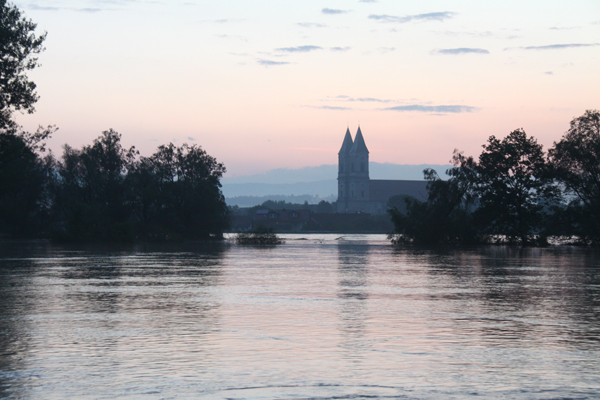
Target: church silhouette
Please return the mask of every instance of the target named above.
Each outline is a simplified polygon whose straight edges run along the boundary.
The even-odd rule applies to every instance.
[[[398,195],[411,196],[419,200],[426,200],[427,196],[426,181],[394,180],[375,180],[369,178],[369,152],[359,125],[354,141],[348,127],[341,148],[338,154],[338,190],[337,213],[356,213],[361,212],[373,214],[385,214],[390,197]]]

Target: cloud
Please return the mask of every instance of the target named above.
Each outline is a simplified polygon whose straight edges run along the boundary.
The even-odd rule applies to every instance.
[[[369,98],[353,98],[348,100],[348,101],[367,102],[368,102],[389,103],[394,101],[392,100],[387,99]]]
[[[335,9],[325,8],[324,8],[320,11],[324,14],[334,15],[348,13],[348,10]]]
[[[56,11],[63,10],[74,11],[79,12],[94,13],[102,11],[102,9],[100,8],[74,8],[68,7],[70,8],[59,7],[47,6],[43,6],[34,3],[27,6],[30,9],[40,11]]]
[[[580,29],[580,27],[576,27],[578,26],[574,27],[551,27],[548,29],[553,30],[567,30]]]
[[[340,52],[345,52],[351,49],[350,47],[331,47],[330,49],[331,51]]]
[[[337,110],[335,111],[344,110],[350,110],[353,108],[345,107],[333,106],[329,106],[323,105],[325,106],[310,106],[310,108],[320,109],[327,110]]]
[[[327,27],[327,25],[318,23],[297,23],[297,25],[306,28],[323,28]]]
[[[545,71],[544,74],[549,75],[553,75],[553,71]]]
[[[59,9],[58,7],[42,6],[35,4],[30,4],[27,8],[34,10],[47,11],[58,11]]]
[[[298,52],[301,53],[313,51],[317,50],[321,50],[322,48],[318,46],[308,45],[303,45],[305,46],[290,47],[274,49],[277,51],[282,52],[287,52],[294,53]]]
[[[599,46],[600,43],[591,43],[587,44],[583,43],[573,43],[571,44],[555,44],[540,46],[533,46],[519,47],[505,48],[504,50],[518,49],[529,50],[556,50],[570,48],[590,47]]]
[[[373,19],[379,22],[388,23],[407,23],[413,21],[443,21],[454,17],[457,14],[453,12],[444,11],[446,12],[435,12],[422,14],[412,15],[402,16],[404,17],[394,16],[385,14],[381,15],[376,15],[372,14],[368,16],[369,19]]]
[[[231,23],[244,21],[244,19],[214,19],[210,20],[202,20],[198,22],[203,23],[209,23],[222,24],[226,24]]]
[[[460,36],[481,37],[491,37],[498,36],[493,33],[490,31],[461,31],[434,31],[434,33],[443,35],[452,36]]]
[[[359,2],[364,3],[375,3],[379,1],[377,0],[359,0]]]
[[[404,112],[411,111],[433,113],[461,113],[478,111],[480,109],[476,107],[467,106],[463,105],[446,105],[430,106],[414,104],[412,105],[397,106],[388,108],[381,109],[387,111],[395,111]]]
[[[248,42],[248,41],[245,37],[236,35],[220,34],[218,34],[213,36],[223,39],[227,39],[238,40],[246,42]]]
[[[188,137],[187,139],[191,141],[196,141],[196,139],[192,137]]]
[[[432,54],[452,55],[467,54],[471,53],[474,54],[489,54],[489,51],[484,49],[476,48],[455,48],[453,49],[441,49],[433,51],[432,50]]]
[[[384,99],[365,97],[355,98],[345,95],[340,95],[333,97],[334,100],[350,102],[368,102],[389,103],[396,103],[399,101],[394,100]]]
[[[382,54],[384,54],[390,52],[395,51],[395,47],[381,47],[376,49]]]
[[[284,65],[291,64],[288,62],[273,61],[271,60],[260,59],[256,61],[261,65],[266,66],[273,66]]]

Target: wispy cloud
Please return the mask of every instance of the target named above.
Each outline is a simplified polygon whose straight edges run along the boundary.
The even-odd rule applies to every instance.
[[[220,19],[202,20],[198,22],[205,23],[224,24],[225,24],[244,21],[244,19],[228,19],[224,18],[226,19]]]
[[[495,34],[490,31],[437,31],[433,31],[434,33],[449,36],[459,36],[482,37],[491,37],[496,36]]]
[[[454,17],[457,13],[445,11],[443,12],[435,12],[422,14],[402,16],[394,16],[385,14],[379,15],[372,14],[368,16],[368,18],[384,23],[406,23],[414,21],[423,21],[421,22],[430,21],[443,21]]]
[[[318,46],[308,45],[303,45],[305,46],[288,47],[275,49],[275,51],[281,52],[296,53],[303,53],[317,50],[321,50],[322,48]]]
[[[336,106],[330,106],[324,105],[322,106],[308,106],[311,108],[327,110],[338,110],[336,111],[343,110],[350,110],[353,108]]]
[[[196,139],[192,137],[188,137],[187,139],[191,141],[196,141]]]
[[[345,52],[351,49],[350,47],[331,47],[330,49],[331,51],[340,52]]]
[[[302,23],[297,23],[297,25],[306,28],[323,28],[327,27],[327,25],[319,23],[310,23],[304,22]]]
[[[441,49],[432,51],[432,54],[453,55],[470,54],[489,54],[489,51],[484,49],[476,48],[455,48],[453,49]]]
[[[384,108],[380,110],[389,111],[408,112],[412,111],[416,112],[437,113],[462,113],[478,111],[479,108],[470,106],[460,105],[439,105],[435,106],[412,104],[413,105],[394,106],[396,107]]]
[[[348,10],[337,9],[325,8],[324,8],[320,11],[324,14],[334,15],[339,14],[343,14],[348,13]]]
[[[362,97],[356,98],[345,95],[339,95],[332,98],[329,99],[331,99],[339,101],[354,102],[367,102],[388,103],[395,103],[399,102],[397,100],[383,99],[368,97]]]
[[[561,49],[572,48],[591,47],[600,46],[600,43],[572,43],[570,44],[554,44],[541,46],[537,46],[515,47],[505,48],[504,50],[520,49],[525,50],[559,50]]]
[[[553,71],[545,71],[544,74],[549,75],[553,75]]]
[[[277,61],[268,60],[264,59],[259,59],[258,61],[257,59],[257,63],[264,66],[275,66],[291,64],[289,62]]]
[[[227,39],[238,40],[246,42],[248,42],[247,38],[246,38],[242,36],[234,35],[222,34],[218,34],[214,36],[223,39]]]
[[[548,29],[553,30],[570,30],[579,29],[581,28],[577,26],[575,27],[551,27]]]
[[[379,1],[377,0],[359,0],[359,2],[364,3],[375,3]]]
[[[383,54],[395,51],[397,49],[394,47],[380,47],[376,49],[378,51],[382,54]]]
[[[32,3],[26,7],[33,10],[42,11],[54,11],[65,10],[70,11],[90,13],[95,13],[103,10],[100,8],[84,8],[66,7],[44,6],[38,4]]]
[[[48,11],[57,11],[61,8],[57,7],[45,6],[41,6],[37,4],[30,4],[26,7],[33,10]]]

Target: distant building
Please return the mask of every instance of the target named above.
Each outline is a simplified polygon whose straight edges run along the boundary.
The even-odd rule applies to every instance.
[[[394,195],[405,195],[414,197],[424,201],[427,197],[426,181],[394,180],[371,180],[369,176],[369,152],[366,146],[360,126],[353,141],[349,129],[347,129],[342,146],[338,154],[339,158],[338,167],[338,190],[337,213],[351,213],[362,212],[374,214],[382,214],[386,212],[388,200]]]

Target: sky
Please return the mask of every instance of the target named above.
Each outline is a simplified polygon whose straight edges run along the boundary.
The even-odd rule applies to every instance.
[[[600,0],[413,1],[385,0],[214,0],[21,0],[13,2],[48,35],[40,59],[42,66],[30,72],[40,97],[34,115],[18,115],[17,121],[30,131],[43,124],[59,127],[48,145],[59,156],[65,143],[77,148],[91,143],[101,132],[112,128],[122,134],[123,145],[136,147],[144,157],[152,154],[160,144],[197,144],[226,165],[228,178],[259,173],[275,168],[297,168],[335,163],[347,126],[354,135],[360,124],[372,161],[402,164],[447,164],[456,148],[476,157],[491,134],[500,138],[521,127],[548,149],[569,128],[569,122],[589,109],[600,109]]]

